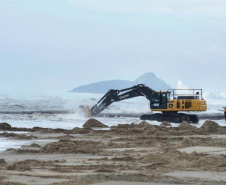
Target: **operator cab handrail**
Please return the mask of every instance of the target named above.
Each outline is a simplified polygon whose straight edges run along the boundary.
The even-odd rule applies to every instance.
[[[200,99],[200,96],[202,100],[203,99],[202,90],[203,89],[168,89],[167,91],[168,91],[171,93],[169,94],[173,96],[172,100],[173,99]],[[181,93],[177,92],[177,91],[181,91],[179,92]],[[180,92],[182,91],[184,91],[184,92]]]

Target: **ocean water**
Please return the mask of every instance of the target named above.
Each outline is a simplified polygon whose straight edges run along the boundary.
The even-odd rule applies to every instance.
[[[25,127],[30,128],[35,127],[56,128],[71,129],[75,127],[82,127],[82,126],[88,118],[84,116],[83,112],[79,108],[80,105],[92,106],[104,95],[100,94],[74,93],[70,92],[60,93],[29,93],[0,93],[0,118],[0,122],[6,122],[15,127]],[[140,97],[113,103],[106,109],[102,112],[109,113],[141,113],[146,114],[150,113],[149,102],[145,97]],[[111,118],[105,117],[98,117],[97,119],[103,123],[110,126],[128,123],[137,123],[141,122],[139,118],[135,117],[115,117]],[[207,99],[208,109],[205,113],[212,114],[223,114],[223,108],[226,104],[226,99]],[[0,138],[0,151],[3,151],[7,148],[16,148],[26,143],[26,141],[18,141],[10,139],[6,139]],[[27,111],[59,111],[58,114],[54,114],[50,113],[46,114],[39,113],[27,114],[23,114]],[[224,120],[215,120],[222,126],[226,124]],[[200,122],[195,126],[199,127],[206,121],[201,119]],[[148,121],[150,124],[159,125],[160,123],[156,121]],[[178,124],[172,124],[172,126],[178,126]],[[59,113],[65,111],[68,113]],[[7,114],[1,113],[2,112],[7,112]],[[196,114],[202,114],[201,112]]]

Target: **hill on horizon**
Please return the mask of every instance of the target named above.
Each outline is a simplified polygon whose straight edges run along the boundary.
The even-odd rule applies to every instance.
[[[122,80],[110,80],[93,83],[87,85],[83,85],[75,88],[71,90],[71,92],[88,93],[98,93],[102,94],[107,92],[110,89],[122,89],[126,88],[131,87],[138,84],[144,84],[149,87],[157,91],[161,90],[166,91],[166,90],[172,88],[161,79],[157,77],[156,76],[154,73],[148,72],[150,73],[146,73],[139,77],[134,81]]]

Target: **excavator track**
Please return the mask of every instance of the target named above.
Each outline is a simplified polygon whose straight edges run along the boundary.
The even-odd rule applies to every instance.
[[[199,121],[199,117],[197,115],[193,114],[176,113],[163,113],[165,114],[160,113],[156,113],[156,114],[143,115],[139,118],[142,120],[153,120],[161,122],[166,121],[176,123],[180,123],[184,121],[187,121],[189,123],[198,123]]]

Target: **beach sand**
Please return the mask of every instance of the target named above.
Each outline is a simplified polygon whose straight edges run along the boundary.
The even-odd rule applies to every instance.
[[[89,128],[94,124],[86,124],[86,128],[75,128],[71,130],[34,127],[33,129],[12,127],[4,123],[0,124],[0,129],[6,131],[26,131],[26,134],[19,134],[2,132],[0,137],[22,141],[26,140],[28,144],[24,145],[17,149],[8,149],[0,154],[0,184],[5,185],[16,185],[25,184],[34,185],[38,184],[67,185],[95,184],[96,185],[141,185],[188,184],[226,184],[226,127],[219,126],[216,122],[211,121],[207,121],[199,128],[184,122],[175,127],[171,127],[169,123],[162,123],[161,126],[155,126],[143,121],[138,124],[125,124],[103,129],[98,122],[98,128]]]

